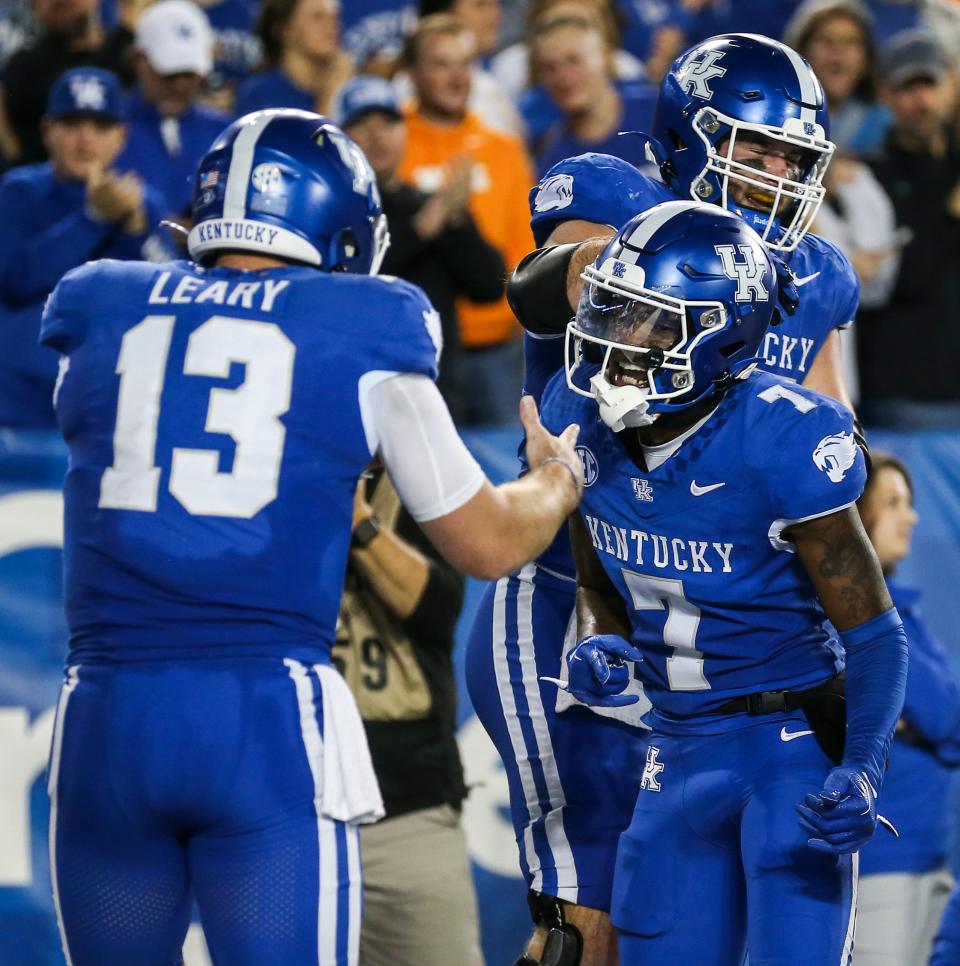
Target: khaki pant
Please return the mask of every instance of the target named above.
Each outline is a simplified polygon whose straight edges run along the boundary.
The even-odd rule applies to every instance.
[[[858,884],[857,915],[853,961],[854,966],[922,966],[928,962],[933,941],[939,927],[944,907],[952,889],[953,879],[945,869],[923,874],[882,874],[861,877]]]
[[[370,966],[483,966],[471,869],[459,814],[450,806],[440,806],[397,817],[360,829],[364,880],[364,914],[361,932],[360,965]]]

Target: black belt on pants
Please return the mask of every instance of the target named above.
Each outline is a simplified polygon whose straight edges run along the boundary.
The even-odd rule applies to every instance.
[[[813,688],[800,691],[783,690],[779,691],[766,691],[745,695],[732,699],[714,710],[721,714],[746,713],[753,715],[761,715],[779,712],[800,710],[809,699],[823,693],[843,694],[843,677],[835,677]]]

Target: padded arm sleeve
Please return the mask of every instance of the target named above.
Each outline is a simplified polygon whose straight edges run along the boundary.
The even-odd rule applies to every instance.
[[[540,248],[528,254],[521,260],[507,284],[507,298],[513,312],[524,329],[534,335],[562,335],[572,315],[567,293],[567,272],[572,257],[580,243],[571,243],[545,248]]]
[[[846,650],[847,737],[843,763],[863,769],[877,793],[881,788],[890,741],[904,702],[908,657],[907,641],[902,622],[895,607],[884,613],[840,635]]]
[[[416,521],[425,522],[449,514],[465,504],[480,490],[487,478],[459,436],[443,399],[433,381],[424,374],[394,374],[370,387],[360,401],[368,440],[378,442],[378,449],[401,500]]]

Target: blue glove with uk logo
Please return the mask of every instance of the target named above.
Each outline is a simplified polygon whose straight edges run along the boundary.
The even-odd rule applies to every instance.
[[[565,690],[578,700],[591,706],[620,707],[637,703],[640,697],[635,694],[622,694],[631,680],[633,669],[627,662],[639,662],[643,660],[643,654],[619,635],[607,634],[588,636],[579,641],[567,656],[568,677],[566,681],[548,677],[541,678]]]

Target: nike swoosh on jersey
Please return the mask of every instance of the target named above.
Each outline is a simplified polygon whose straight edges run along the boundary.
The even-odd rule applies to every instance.
[[[794,278],[794,284],[796,287],[800,287],[815,279],[820,276],[821,272],[817,272],[801,278]]]
[[[703,486],[698,485],[695,480],[690,483],[690,493],[695,496],[700,496],[722,487],[726,485],[725,481],[709,485]]]
[[[780,737],[782,741],[787,742],[800,737],[814,734],[812,730],[805,730],[794,732],[788,732],[785,726],[781,728]]]

